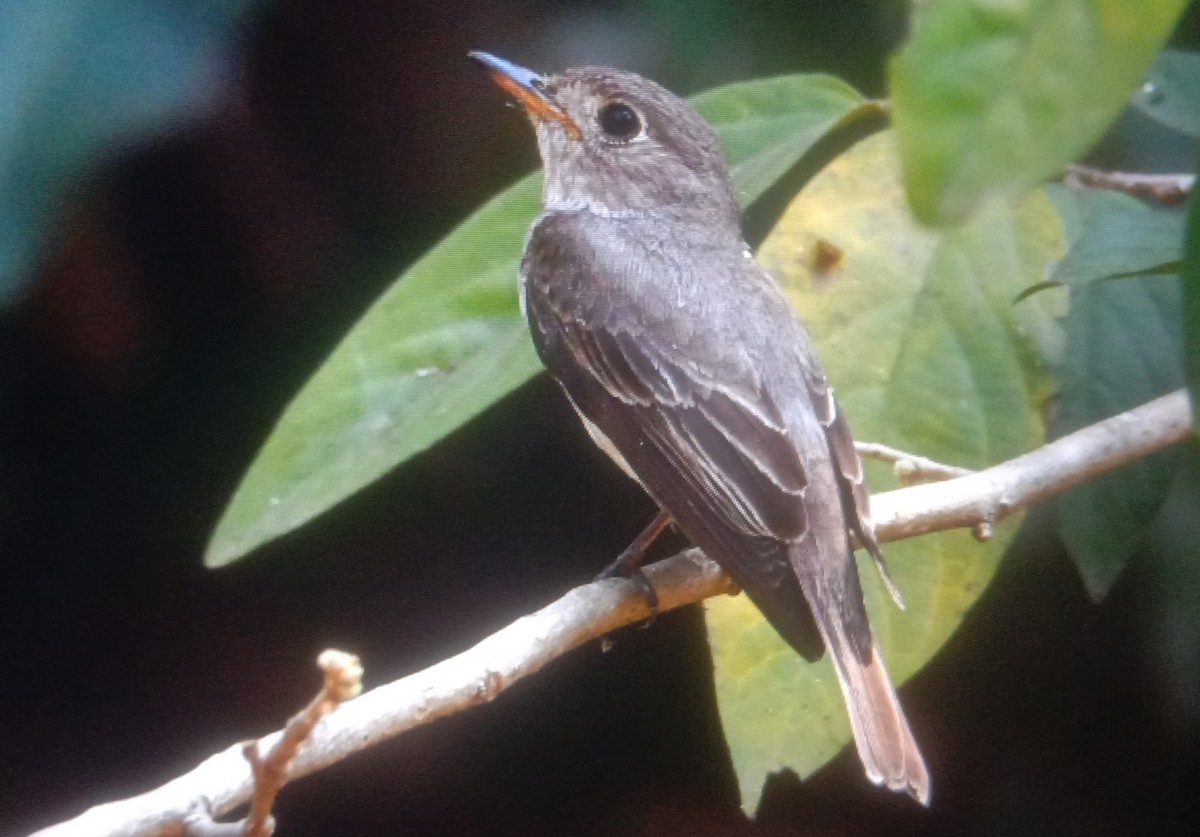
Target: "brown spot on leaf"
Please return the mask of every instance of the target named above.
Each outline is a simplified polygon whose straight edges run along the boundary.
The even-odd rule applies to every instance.
[[[819,286],[833,282],[841,268],[844,258],[844,251],[832,243],[823,239],[818,239],[815,243],[812,256],[812,268],[815,283]]]

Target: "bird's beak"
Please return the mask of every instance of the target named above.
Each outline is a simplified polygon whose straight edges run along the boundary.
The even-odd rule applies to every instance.
[[[493,81],[513,96],[532,118],[543,121],[555,121],[561,124],[571,138],[577,140],[582,139],[582,132],[578,125],[546,92],[543,78],[538,74],[485,52],[473,51],[468,54],[471,59],[488,71]]]

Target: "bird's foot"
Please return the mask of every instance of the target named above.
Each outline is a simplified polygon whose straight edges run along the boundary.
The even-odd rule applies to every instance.
[[[599,581],[612,578],[623,578],[632,582],[643,596],[651,613],[650,617],[643,623],[642,628],[648,628],[656,621],[659,611],[659,601],[658,596],[648,577],[640,567],[631,564],[628,553],[632,550],[632,547],[624,552],[612,563],[596,576],[595,580]]]

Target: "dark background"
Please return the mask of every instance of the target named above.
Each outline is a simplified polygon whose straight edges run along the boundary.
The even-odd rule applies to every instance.
[[[627,544],[653,512],[648,500],[593,449],[556,390],[542,376],[420,458],[319,520],[225,571],[204,571],[200,554],[223,506],[285,403],[377,293],[470,210],[537,164],[527,125],[463,56],[478,47],[542,70],[599,62],[636,69],[685,94],[725,81],[800,70],[833,72],[870,94],[883,94],[883,58],[904,36],[899,2],[437,2],[308,1],[252,6],[234,29],[225,84],[211,101],[158,130],[103,148],[57,206],[30,282],[8,303],[0,329],[0,655],[7,673],[0,724],[0,832],[19,834],[159,784],[233,742],[277,728],[317,688],[316,653],[333,645],[362,655],[369,687],[434,663],[588,579]],[[1200,649],[1164,649],[1157,562],[1171,533],[1168,519],[1102,605],[1091,604],[1053,532],[1053,508],[1035,512],[995,580],[951,642],[901,693],[934,779],[932,811],[869,786],[850,751],[803,784],[785,775],[769,784],[756,822],[744,818],[718,724],[699,609],[663,615],[652,628],[619,631],[612,651],[585,646],[482,708],[417,730],[284,789],[277,808],[281,834],[525,834],[1156,833],[1200,822]],[[1178,147],[1130,120],[1098,152],[1102,162],[1179,167]],[[1191,515],[1200,492],[1181,482],[1175,513]],[[1196,43],[1197,15],[1191,14],[1179,38]]]

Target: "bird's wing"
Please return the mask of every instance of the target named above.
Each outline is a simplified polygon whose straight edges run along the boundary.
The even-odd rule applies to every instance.
[[[872,557],[892,599],[903,610],[904,605],[901,593],[891,576],[879,543],[870,509],[870,498],[861,461],[856,450],[850,428],[825,377],[815,371],[807,377],[807,387],[814,412],[826,435],[833,461],[849,528]]]
[[[803,462],[789,437],[781,415],[766,393],[747,393],[741,384],[715,380],[706,370],[673,355],[649,335],[610,330],[605,325],[585,324],[559,312],[554,319],[562,340],[573,356],[573,365],[600,385],[608,399],[614,400],[626,414],[637,415],[638,438],[652,443],[695,493],[695,500],[742,535],[791,541],[808,528],[803,499],[807,482]],[[594,405],[576,400],[582,409]]]
[[[728,569],[782,635],[807,658],[819,656],[823,648],[786,547],[809,531],[806,463],[777,405],[754,377],[730,375],[728,369],[711,368],[641,327],[638,321],[613,316],[603,299],[584,306],[566,304],[527,267],[527,309],[540,355],[578,409],[623,458],[647,490],[698,546]],[[561,262],[551,282],[567,282]]]

